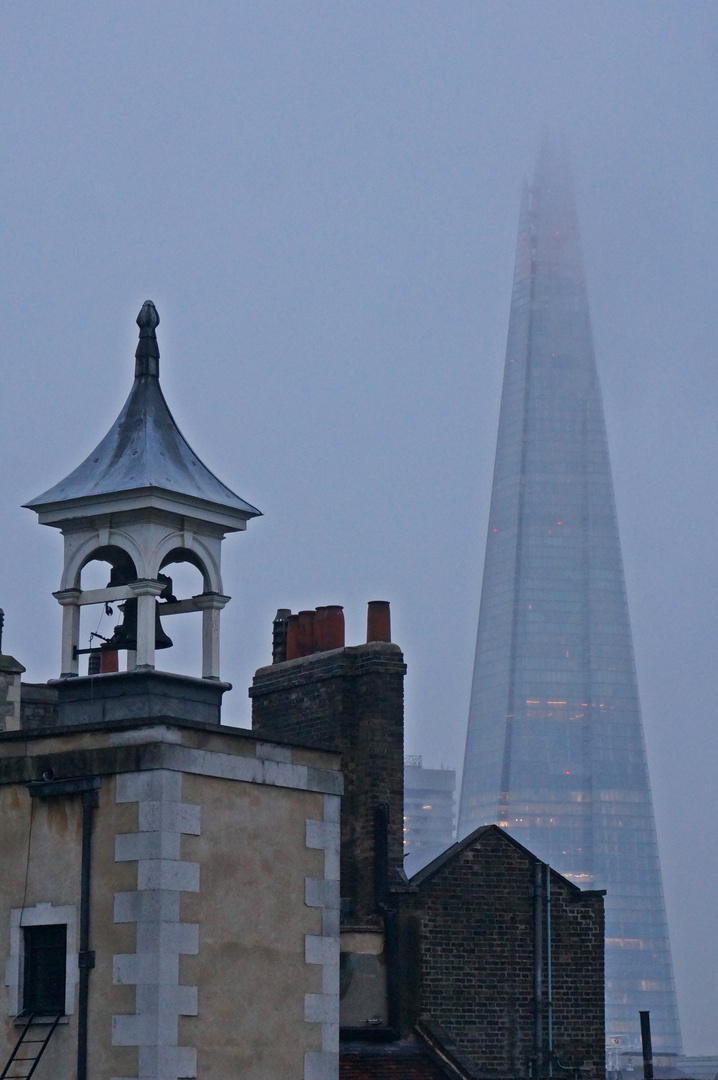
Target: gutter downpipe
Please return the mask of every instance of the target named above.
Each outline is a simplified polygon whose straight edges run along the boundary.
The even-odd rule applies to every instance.
[[[534,887],[533,906],[534,928],[534,1068],[533,1075],[536,1079],[541,1075],[543,1063],[543,935],[542,921],[544,864],[537,861],[534,868]]]
[[[380,803],[374,809],[374,883],[375,901],[378,911],[384,916],[386,958],[387,962],[386,976],[387,1010],[387,1027],[398,1035],[400,1023],[399,990],[399,963],[398,912],[395,903],[391,902],[389,883],[389,806],[385,803]]]
[[[654,1075],[651,1034],[650,1017],[650,1011],[639,1011],[641,1035],[643,1063],[643,1072],[644,1080],[653,1080]]]
[[[78,1017],[77,1080],[87,1080],[88,1032],[89,979],[90,972],[95,965],[95,952],[89,949],[90,933],[91,866],[92,811],[99,805],[99,790],[95,788],[82,792],[82,853],[81,876],[80,925],[80,936],[78,960],[79,974]]]
[[[53,770],[49,767],[43,775],[43,779],[27,782],[27,787],[31,798],[49,799],[64,796],[80,795],[82,807],[82,837],[80,903],[80,936],[78,957],[79,979],[78,1008],[77,1080],[87,1080],[89,981],[89,973],[95,965],[95,952],[89,949],[91,883],[92,812],[99,804],[99,789],[102,781],[99,776],[55,779]]]
[[[546,930],[547,952],[547,1007],[548,1029],[548,1076],[553,1077],[553,1053],[552,976],[551,914],[551,895],[550,868],[549,864],[545,864],[546,898]]]

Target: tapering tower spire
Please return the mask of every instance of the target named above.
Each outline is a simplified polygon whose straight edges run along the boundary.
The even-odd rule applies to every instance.
[[[460,836],[485,823],[497,822],[538,855],[580,886],[606,889],[607,1034],[622,1037],[624,1048],[639,1043],[639,1010],[650,1009],[657,1051],[680,1053],[680,1037],[604,418],[594,355],[576,212],[567,162],[549,138],[541,149],[533,183],[523,192],[460,808]]]

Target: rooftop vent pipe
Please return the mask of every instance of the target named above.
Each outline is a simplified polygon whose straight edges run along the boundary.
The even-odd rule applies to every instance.
[[[287,658],[287,632],[288,620],[291,614],[291,609],[278,609],[273,624],[272,653],[272,660],[273,664],[284,662]]]

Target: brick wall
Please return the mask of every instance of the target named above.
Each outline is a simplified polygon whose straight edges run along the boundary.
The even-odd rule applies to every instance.
[[[602,894],[588,891],[575,894],[568,883],[557,873],[551,872],[552,935],[553,1036],[557,1054],[562,1062],[582,1060],[592,1071],[581,1075],[603,1077],[605,1073],[605,1034],[604,915]]]
[[[373,919],[377,912],[374,895],[374,812],[377,805],[385,802],[389,808],[389,867],[402,867],[403,848],[403,680],[406,669],[400,647],[386,642],[376,642],[320,653],[258,669],[250,689],[254,732],[340,751],[345,784],[341,820],[341,895],[352,902],[348,920],[354,924]]]
[[[499,1077],[547,1075],[548,1022],[545,899],[541,898],[543,947],[542,1054],[536,1067],[534,970],[535,942],[534,911],[535,868],[538,860],[495,826],[486,826],[411,879],[417,890],[412,905],[420,926],[421,1015],[445,1030],[462,1053],[484,1074]],[[582,1067],[581,1077],[592,1080],[604,1077],[603,898],[598,892],[582,892],[558,874],[550,872],[554,1052],[563,1065]]]

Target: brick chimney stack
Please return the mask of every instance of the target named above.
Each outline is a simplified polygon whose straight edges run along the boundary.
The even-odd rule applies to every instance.
[[[388,865],[388,887],[401,882],[403,858],[403,681],[406,668],[400,648],[391,642],[389,602],[375,600],[369,604],[367,624],[368,642],[355,646],[345,646],[343,608],[332,605],[292,615],[280,609],[287,626],[286,659],[274,663],[257,671],[250,689],[253,731],[283,740],[331,749],[341,753],[345,787],[342,803],[341,887],[343,923],[379,926],[382,920],[376,893],[375,822],[377,806],[388,807],[388,836],[382,845]]]

